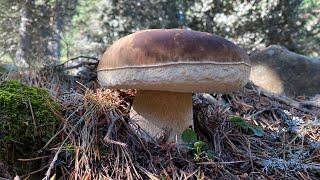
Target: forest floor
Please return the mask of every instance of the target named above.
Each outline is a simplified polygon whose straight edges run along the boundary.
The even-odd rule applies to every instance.
[[[197,135],[197,142],[203,142],[207,148],[203,149],[190,149],[190,144],[177,145],[173,142],[165,142],[166,137],[153,141],[147,142],[138,137],[142,130],[129,117],[130,107],[135,95],[135,90],[115,90],[101,89],[97,82],[81,83],[77,81],[71,81],[54,75],[50,78],[46,76],[20,75],[20,79],[29,84],[47,88],[63,109],[57,113],[60,119],[60,125],[55,136],[50,140],[45,148],[50,148],[51,153],[45,156],[42,172],[46,178],[69,179],[187,179],[307,179],[315,179],[320,176],[320,105],[314,102],[311,97],[290,98],[269,93],[249,83],[243,90],[227,94],[214,94],[198,93],[193,95],[194,109],[195,131]],[[39,171],[20,176],[25,178]]]

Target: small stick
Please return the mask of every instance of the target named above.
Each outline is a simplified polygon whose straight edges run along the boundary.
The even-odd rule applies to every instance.
[[[115,141],[109,138],[112,131],[114,127],[116,121],[123,117],[123,115],[119,116],[115,118],[111,118],[113,119],[110,121],[112,121],[107,131],[107,133],[103,139],[104,141],[108,143],[115,144],[126,147],[127,146],[126,144],[121,142]],[[106,118],[107,116],[105,112]]]
[[[49,157],[51,157],[51,155],[46,155],[48,156],[35,157],[36,158],[24,159],[16,159],[19,161],[24,161],[22,162],[28,161],[32,161],[41,159]]]
[[[36,136],[38,134],[37,129],[35,118],[32,106],[30,100],[28,99],[29,104],[31,112],[33,122],[34,126],[34,131]]]
[[[308,109],[304,108],[299,105],[303,103],[301,103],[292,99],[285,97],[286,96],[277,95],[274,93],[268,92],[264,90],[262,90],[261,88],[260,93],[268,97],[272,98],[285,104],[289,106],[293,107],[298,110],[312,114],[310,113],[312,112]]]
[[[199,165],[204,165],[219,164],[230,164],[243,163],[248,162],[251,160],[247,160],[243,161],[237,161],[223,162],[206,162],[196,163]]]
[[[33,174],[35,174],[42,171],[49,166],[47,165],[43,167],[42,168],[35,171],[29,173],[25,175],[20,176],[23,178],[26,177],[26,178],[24,179],[28,179],[27,176],[28,177]]]
[[[74,126],[73,126],[71,130],[67,136],[64,140],[59,148],[50,164],[48,169],[45,175],[47,175],[42,179],[45,180],[49,180],[50,174],[51,174],[51,170],[54,168],[55,162],[56,162],[61,151],[63,146],[66,142],[75,129],[77,125],[80,125],[78,124],[82,121],[80,119],[77,124]]]
[[[249,157],[250,155],[250,162],[253,173],[254,172],[254,168],[252,158],[251,145],[250,140],[248,139],[246,139],[248,143]]]

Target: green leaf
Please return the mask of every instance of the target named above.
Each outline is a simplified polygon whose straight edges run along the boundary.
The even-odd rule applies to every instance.
[[[208,148],[208,144],[202,141],[196,141],[194,144],[194,146],[195,148],[200,150],[201,152],[207,150]]]
[[[247,130],[247,129],[251,130],[254,134],[255,135],[259,137],[262,137],[264,134],[264,132],[262,128],[258,126],[254,125],[252,125],[246,122],[246,121],[239,117],[235,116],[233,118],[232,116],[229,120],[233,123],[239,127],[244,129]]]
[[[242,118],[235,116],[234,116],[229,119],[230,121],[231,122],[239,127],[244,129],[248,129],[250,125],[244,120]]]
[[[263,137],[264,133],[264,130],[260,127],[254,125],[250,125],[249,128],[254,134],[255,135],[259,137]]]
[[[182,134],[181,136],[183,141],[189,143],[193,143],[197,141],[197,135],[194,131],[190,129],[186,129]]]

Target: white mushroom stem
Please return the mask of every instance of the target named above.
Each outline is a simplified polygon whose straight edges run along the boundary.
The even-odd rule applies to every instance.
[[[155,91],[138,91],[133,103],[130,114],[131,119],[137,122],[143,130],[147,132],[152,138],[157,138],[165,132],[170,132],[169,139],[171,141],[176,141],[180,144],[182,142],[181,137],[182,132],[186,129],[193,126],[193,120],[192,97],[192,93],[179,93],[175,92]]]

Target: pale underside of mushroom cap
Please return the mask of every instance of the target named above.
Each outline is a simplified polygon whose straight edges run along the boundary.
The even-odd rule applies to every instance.
[[[166,91],[177,92],[207,92],[211,93],[216,92],[229,92],[242,87],[247,83],[250,71],[250,67],[248,64],[239,62],[239,63],[234,62],[226,63],[202,62],[189,62],[168,63],[166,64],[156,65],[123,67],[119,68],[105,69],[98,72],[98,77],[100,84],[108,88],[119,89],[133,89]]]

